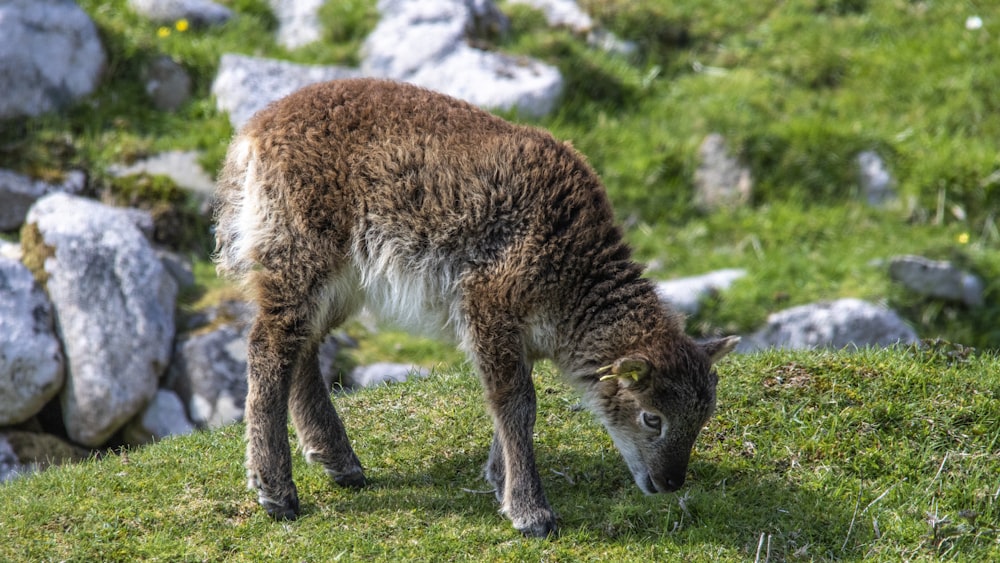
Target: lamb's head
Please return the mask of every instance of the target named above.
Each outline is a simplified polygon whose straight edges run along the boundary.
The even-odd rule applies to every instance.
[[[647,494],[675,491],[683,485],[691,452],[696,438],[715,410],[717,375],[712,365],[733,349],[740,340],[737,336],[702,343],[686,342],[679,351],[684,357],[679,361],[669,361],[669,367],[657,366],[655,361],[639,355],[623,357],[600,369],[601,380],[598,384],[596,400],[591,403],[595,413],[605,426],[625,460],[637,485]]]

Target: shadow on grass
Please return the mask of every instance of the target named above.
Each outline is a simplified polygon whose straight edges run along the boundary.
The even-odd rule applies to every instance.
[[[643,496],[616,451],[606,450],[586,453],[581,450],[550,452],[538,449],[538,465],[549,503],[559,515],[561,540],[584,543],[717,546],[743,551],[752,557],[762,536],[769,544],[772,557],[782,558],[797,555],[840,557],[853,555],[857,546],[871,541],[871,530],[855,523],[855,503],[795,485],[775,471],[749,469],[728,464],[692,463],[688,485],[678,493]],[[493,520],[498,534],[514,534],[508,521],[497,514],[499,506],[480,472],[486,458],[485,448],[481,453],[449,456],[427,463],[369,469],[370,483],[365,489],[349,493],[300,495],[304,517],[332,508],[349,518],[351,514],[418,514],[427,527],[454,525],[455,518],[480,522]]]

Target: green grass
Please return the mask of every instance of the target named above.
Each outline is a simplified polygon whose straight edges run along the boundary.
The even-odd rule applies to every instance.
[[[294,468],[303,508],[302,518],[292,523],[270,522],[243,484],[241,425],[171,439],[122,455],[54,469],[0,487],[0,515],[8,541],[0,542],[0,560],[197,560],[220,561],[287,560],[316,561],[482,560],[753,561],[762,535],[772,560],[993,560],[1000,556],[1000,505],[996,477],[1000,439],[1000,359],[948,347],[844,353],[771,353],[727,358],[720,366],[719,410],[699,439],[686,487],[678,494],[642,496],[607,436],[589,414],[575,409],[576,399],[547,365],[535,372],[541,413],[536,428],[538,463],[550,501],[560,515],[561,535],[550,541],[523,540],[500,514],[479,473],[487,455],[491,428],[476,378],[465,368],[445,368],[425,380],[374,389],[335,399],[372,483],[361,491],[342,490],[296,453]]]
[[[505,6],[513,25],[507,37],[491,38],[492,48],[537,57],[559,67],[566,80],[565,95],[554,115],[531,122],[573,142],[598,170],[642,260],[652,263],[654,278],[696,274],[720,267],[744,267],[750,275],[693,319],[692,329],[703,334],[753,330],[776,308],[851,295],[893,305],[924,335],[992,349],[1000,348],[1000,330],[993,321],[1000,312],[999,150],[1000,80],[994,72],[1000,45],[992,39],[1000,7],[988,2],[874,2],[867,0],[811,0],[733,5],[719,0],[585,0],[582,4],[602,24],[641,47],[632,59],[600,52],[566,30],[548,29],[539,13],[522,6]],[[134,15],[123,0],[80,2],[96,21],[110,57],[104,82],[93,96],[62,113],[5,122],[0,129],[0,165],[43,178],[56,178],[69,167],[88,171],[90,192],[107,196],[130,188],[106,174],[107,167],[169,149],[200,149],[207,170],[217,170],[232,132],[227,117],[216,110],[209,92],[221,52],[234,52],[322,64],[356,65],[360,44],[379,19],[374,0],[329,1],[320,14],[325,30],[324,41],[290,52],[274,42],[276,23],[263,0],[230,0],[237,17],[222,27],[160,33],[159,26]],[[904,252],[954,260],[985,278],[986,304],[975,309],[909,295],[889,283],[885,269],[870,265]],[[692,186],[699,142],[710,132],[721,132],[752,170],[756,188],[751,206],[735,213],[704,214],[693,208]],[[191,71],[195,97],[176,113],[154,111],[142,90],[140,76],[149,59],[167,53]],[[901,200],[881,211],[860,205],[854,158],[862,150],[877,150],[892,171]],[[186,252],[203,264],[211,244],[203,221],[184,221],[194,233],[179,236]],[[197,267],[202,286],[218,287],[210,267]],[[986,27],[972,32],[963,25],[969,15],[980,15]],[[388,352],[404,343],[387,337]]]
[[[697,274],[718,268],[742,267],[750,275],[709,301],[687,327],[697,335],[750,332],[775,310],[819,300],[859,296],[902,312],[923,337],[961,342],[983,351],[968,358],[959,347],[843,353],[772,353],[727,359],[721,368],[720,411],[699,441],[688,485],[680,495],[642,497],[607,437],[545,365],[537,371],[541,414],[537,431],[539,462],[549,497],[561,517],[562,535],[551,542],[522,541],[500,515],[479,477],[489,440],[489,426],[474,378],[453,349],[383,328],[347,325],[362,347],[347,354],[348,363],[392,360],[436,367],[430,379],[337,399],[373,484],[359,493],[332,487],[318,468],[295,464],[305,514],[291,525],[270,523],[243,486],[241,426],[169,440],[125,455],[53,470],[0,487],[1,560],[654,560],[745,561],[764,558],[770,540],[770,560],[991,560],[1000,557],[998,496],[1000,299],[1000,155],[999,4],[984,1],[940,2],[849,0],[791,0],[781,3],[710,0],[581,0],[598,21],[641,47],[632,59],[595,51],[567,30],[548,30],[537,11],[504,5],[513,22],[509,36],[491,39],[494,48],[544,59],[562,70],[567,88],[555,114],[530,122],[574,143],[601,175],[633,246],[655,279]],[[325,41],[290,52],[274,43],[275,22],[263,0],[226,0],[240,16],[221,28],[160,31],[131,13],[125,0],[80,0],[97,24],[110,58],[104,82],[93,96],[64,112],[0,123],[0,166],[52,180],[71,167],[87,171],[92,195],[136,195],[105,170],[168,149],[200,150],[206,170],[216,171],[233,130],[208,93],[222,52],[233,52],[323,64],[357,64],[360,43],[377,21],[374,0],[329,1],[321,11]],[[710,132],[721,132],[752,170],[756,193],[746,209],[705,214],[694,209],[691,189],[700,141]],[[902,252],[952,260],[986,281],[985,304],[976,308],[913,296],[890,282],[883,261]],[[194,97],[174,114],[153,110],[138,79],[148,61],[161,54],[171,55],[193,74]],[[853,159],[860,150],[877,150],[892,171],[900,200],[882,210],[860,204]],[[199,287],[186,293],[180,308],[187,313],[234,294],[208,263],[205,224],[191,221],[195,241],[183,248],[194,260]],[[965,18],[980,15],[985,29],[966,31]]]

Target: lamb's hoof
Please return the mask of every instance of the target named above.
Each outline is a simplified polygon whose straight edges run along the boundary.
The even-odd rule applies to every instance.
[[[550,509],[545,508],[519,518],[512,518],[513,526],[526,537],[545,538],[556,536],[558,532],[555,513]]]
[[[524,537],[543,538],[555,537],[558,533],[558,529],[554,520],[549,521],[541,521],[518,529]]]
[[[259,494],[258,500],[271,518],[277,521],[291,521],[296,519],[299,513],[300,509],[299,501],[297,497],[297,493],[293,491],[291,495],[283,499],[274,499],[266,496],[262,493]]]
[[[353,489],[359,489],[366,486],[367,482],[362,470],[356,471],[334,477],[334,481],[341,487]]]

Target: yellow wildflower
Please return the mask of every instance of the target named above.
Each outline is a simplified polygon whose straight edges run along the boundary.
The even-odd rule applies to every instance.
[[[969,243],[970,238],[968,233],[963,232],[956,237],[957,242],[964,245]]]
[[[188,20],[184,19],[181,19],[176,22],[175,27],[178,32],[184,32],[188,30],[189,24]]]
[[[157,31],[157,36],[160,38],[164,38],[168,37],[171,33],[171,31],[169,27],[160,27]]]

